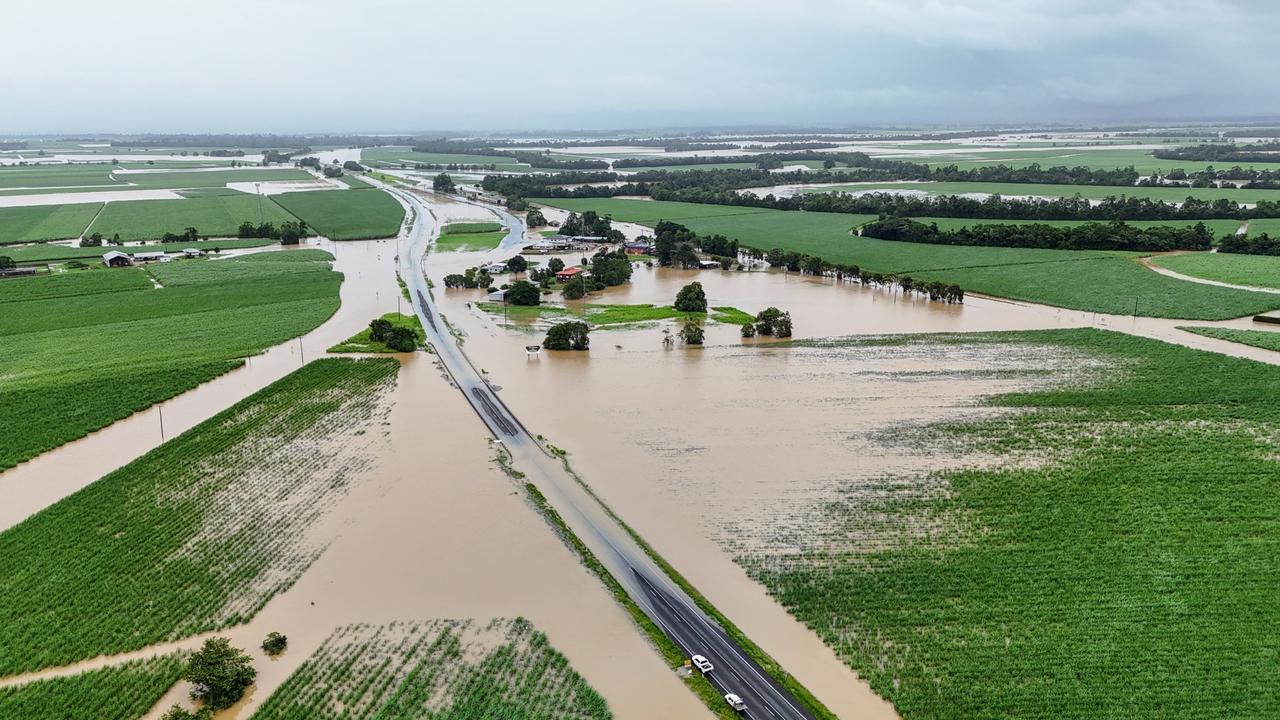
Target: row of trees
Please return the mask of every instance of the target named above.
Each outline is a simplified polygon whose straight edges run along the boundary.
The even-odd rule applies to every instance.
[[[722,260],[730,260],[730,266],[739,253],[739,244],[737,240],[728,238],[723,235],[699,235],[686,227],[677,223],[662,220],[655,226],[654,251],[659,266],[677,266],[685,269],[697,267],[699,262],[695,249],[708,253]]]
[[[308,229],[306,225],[300,221],[284,221],[279,226],[266,222],[256,225],[246,220],[239,226],[237,234],[238,238],[266,238],[278,240],[285,245],[298,244],[302,238],[306,236]]]
[[[567,236],[585,236],[605,238],[608,242],[621,242],[625,237],[622,232],[613,228],[611,218],[607,216],[601,216],[594,211],[589,210],[580,214],[570,212],[567,218],[560,225],[559,234]]]
[[[1074,250],[1119,250],[1134,251],[1207,250],[1212,246],[1213,235],[1201,221],[1187,227],[1162,227],[1138,228],[1121,222],[1091,223],[1068,227],[1062,227],[1043,224],[1006,224],[996,223],[978,224],[953,230],[940,230],[936,223],[924,224],[910,219],[882,217],[858,228],[859,234],[879,239],[918,243],[950,245],[1035,248]]]
[[[1272,238],[1266,232],[1255,236],[1241,235],[1228,235],[1221,239],[1219,247],[1220,252],[1229,253],[1276,256],[1280,254],[1280,237]]]
[[[1204,144],[1173,149],[1160,149],[1152,152],[1156,158],[1173,160],[1219,162],[1275,162],[1280,160],[1280,142],[1260,142],[1246,145],[1228,144]]]

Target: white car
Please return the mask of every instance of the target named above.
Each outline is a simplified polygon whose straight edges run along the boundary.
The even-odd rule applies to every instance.
[[[746,705],[739,696],[733,693],[729,693],[724,696],[725,701],[729,704],[732,709],[739,712],[745,711],[747,707]]]
[[[713,670],[713,666],[703,655],[693,655],[691,659],[692,664],[701,672],[704,674],[708,673]]]

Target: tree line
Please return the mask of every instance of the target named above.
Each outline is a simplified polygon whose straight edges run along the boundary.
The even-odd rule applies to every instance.
[[[1205,144],[1169,149],[1162,149],[1152,152],[1156,158],[1173,160],[1219,162],[1280,162],[1280,142],[1260,142],[1246,145],[1228,144]]]
[[[1275,256],[1280,255],[1280,237],[1272,238],[1266,232],[1256,236],[1240,235],[1228,235],[1220,240],[1219,252],[1226,253]]]
[[[952,230],[940,230],[936,223],[926,224],[905,218],[883,217],[857,228],[861,235],[884,240],[947,245],[1034,248],[1069,250],[1113,250],[1155,252],[1174,250],[1206,250],[1212,247],[1213,235],[1202,222],[1186,227],[1162,227],[1138,228],[1118,221],[1107,223],[1088,223],[1076,226],[1062,227],[1043,224],[1014,224],[992,223],[974,225]]]

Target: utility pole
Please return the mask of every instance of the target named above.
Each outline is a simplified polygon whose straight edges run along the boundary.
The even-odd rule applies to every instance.
[[[165,435],[163,419],[163,405],[157,405],[159,415],[160,431],[162,443],[165,441]]]
[[[263,222],[262,207],[262,197],[260,187],[260,183],[255,182],[255,193],[257,196],[257,203],[258,223],[260,226]]]

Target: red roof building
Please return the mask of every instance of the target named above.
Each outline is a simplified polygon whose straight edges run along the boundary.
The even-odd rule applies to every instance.
[[[579,275],[583,270],[579,267],[568,267],[556,273],[557,279],[562,281],[569,280]]]

